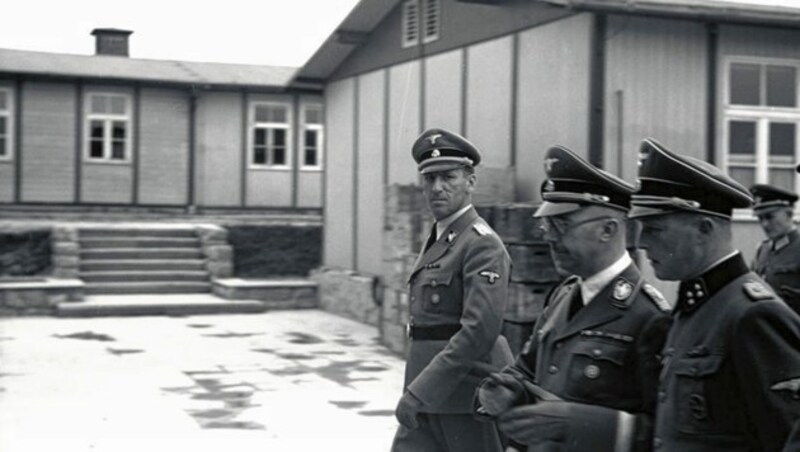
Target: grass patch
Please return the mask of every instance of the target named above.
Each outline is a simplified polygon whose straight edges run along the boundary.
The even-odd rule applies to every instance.
[[[248,225],[226,226],[228,233],[228,241],[234,250],[234,276],[246,278],[262,278],[296,276],[307,276],[311,270],[319,266],[321,262],[322,232],[321,226]]]

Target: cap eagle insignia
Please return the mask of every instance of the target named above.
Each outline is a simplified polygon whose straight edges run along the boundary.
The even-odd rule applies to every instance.
[[[434,134],[427,137],[425,138],[428,139],[430,141],[431,145],[432,145],[436,144],[436,140],[440,137],[443,135],[441,134]]]

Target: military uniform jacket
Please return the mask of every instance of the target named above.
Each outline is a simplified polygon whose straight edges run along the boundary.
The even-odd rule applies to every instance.
[[[754,272],[764,279],[785,302],[796,312],[800,313],[800,232],[796,229],[776,241],[766,240],[760,244],[752,267]]]
[[[492,371],[497,371],[512,362],[513,358],[507,342],[500,334],[506,301],[510,274],[510,259],[501,240],[478,215],[473,207],[456,219],[427,251],[422,251],[410,276],[410,323],[416,327],[460,324],[462,328],[448,340],[411,340],[404,381],[406,388],[423,403],[422,412],[437,413],[471,413],[471,402],[477,384]]]
[[[695,283],[683,284],[665,349],[658,398],[654,444],[657,451],[684,452],[707,451],[778,451],[782,449],[793,425],[800,417],[800,318],[753,273],[749,270],[739,254],[711,270],[720,276],[716,278],[708,277]],[[799,443],[784,450],[800,450]],[[712,281],[719,278],[722,283],[716,284]]]
[[[636,414],[643,414],[640,431],[636,433],[637,450],[647,449],[651,440],[652,416],[660,366],[658,355],[663,346],[670,323],[667,303],[655,289],[644,282],[636,265],[631,264],[602,290],[568,322],[567,316],[570,302],[580,293],[579,278],[570,277],[552,292],[547,302],[547,307],[536,323],[531,337],[513,366],[505,371],[524,379],[529,379],[542,388],[566,400],[594,405],[599,405]]]

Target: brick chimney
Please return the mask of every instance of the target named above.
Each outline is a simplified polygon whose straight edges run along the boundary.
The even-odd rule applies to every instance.
[[[107,28],[96,28],[90,33],[95,37],[96,43],[95,47],[96,51],[96,55],[102,55],[129,56],[129,44],[128,46],[129,35],[133,33],[132,31],[119,29]]]

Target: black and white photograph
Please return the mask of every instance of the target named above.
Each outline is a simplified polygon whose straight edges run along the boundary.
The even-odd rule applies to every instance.
[[[195,4],[171,1],[34,0],[9,3],[0,33],[0,452],[266,451],[439,452],[800,452],[800,0],[272,0]]]

